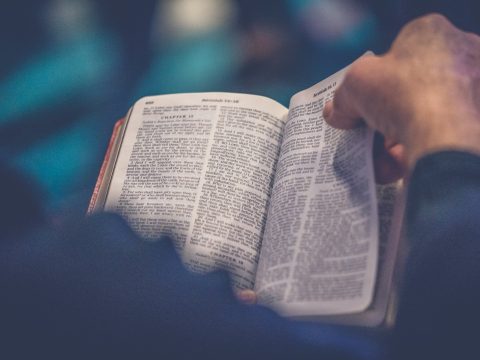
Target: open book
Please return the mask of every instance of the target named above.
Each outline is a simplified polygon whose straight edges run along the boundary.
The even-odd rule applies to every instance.
[[[402,217],[400,202],[397,186],[379,187],[375,185],[372,160],[373,133],[365,127],[347,131],[334,130],[323,121],[323,108],[344,76],[343,70],[318,84],[293,96],[288,109],[273,100],[260,96],[229,93],[202,93],[153,96],[137,100],[124,121],[117,123],[88,212],[109,211],[121,214],[138,234],[147,239],[157,239],[165,233],[174,237],[176,247],[187,267],[194,271],[203,272],[219,268],[228,269],[236,289],[255,289],[261,302],[288,316],[370,326],[377,326],[385,321],[394,287],[393,282]]]

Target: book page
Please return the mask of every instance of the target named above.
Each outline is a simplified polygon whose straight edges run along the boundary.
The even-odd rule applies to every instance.
[[[105,210],[121,214],[139,235],[147,239],[157,239],[163,234],[170,234],[175,240],[175,245],[186,265],[192,270],[202,272],[224,267],[231,272],[235,286],[239,288],[252,288],[265,222],[268,202],[273,181],[273,175],[279,152],[283,128],[288,110],[272,100],[252,95],[215,93],[169,95],[143,98],[136,103],[127,122],[123,140],[106,200]]]
[[[334,90],[343,78],[345,70],[298,94],[292,98],[273,189],[255,288],[262,303],[269,305],[288,316],[308,316],[359,312],[365,310],[371,303],[374,290],[378,252],[378,225],[376,191],[373,172],[372,153],[373,132],[364,127],[349,131],[336,130],[327,125],[322,116],[325,103],[333,97]]]
[[[373,300],[369,307],[364,311],[354,314],[327,316],[316,317],[311,315],[303,320],[328,322],[339,324],[374,327],[378,326],[391,327],[393,324],[395,316],[395,298],[398,282],[398,276],[395,272],[401,269],[400,249],[402,237],[404,207],[405,205],[403,180],[396,183],[387,185],[377,185],[377,191],[379,222],[379,243],[378,268]]]

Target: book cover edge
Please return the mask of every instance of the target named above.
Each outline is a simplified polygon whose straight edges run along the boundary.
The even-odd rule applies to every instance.
[[[125,118],[117,120],[113,128],[112,134],[110,138],[108,146],[103,160],[99,173],[89,204],[87,211],[87,215],[91,215],[94,211],[95,207],[102,184],[103,183],[107,167],[111,157],[114,144],[119,134],[119,130],[124,123],[125,122]]]

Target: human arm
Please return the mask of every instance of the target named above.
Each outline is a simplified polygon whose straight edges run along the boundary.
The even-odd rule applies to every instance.
[[[18,358],[81,359],[89,358],[190,359],[243,359],[248,358],[271,359],[317,358],[354,359],[378,359],[378,347],[364,337],[345,329],[292,322],[263,307],[242,305],[235,298],[226,272],[215,272],[204,276],[190,273],[183,267],[169,240],[165,238],[155,242],[140,240],[118,216],[103,214],[81,221],[74,221],[63,229],[36,229],[35,234],[29,238],[0,242],[0,287],[2,294],[0,301],[0,357],[8,359]]]
[[[393,158],[404,164],[410,178],[407,212],[408,241],[411,247],[401,294],[399,313],[391,350],[393,358],[408,359],[478,358],[477,327],[480,320],[480,229],[480,140],[480,111],[478,105],[480,98],[480,39],[475,35],[461,32],[438,14],[414,21],[403,30],[388,53],[384,56],[363,58],[353,66],[332,103],[327,106],[325,116],[329,123],[339,128],[351,128],[362,122],[383,134],[394,150]]]
[[[407,217],[408,236],[410,251],[402,291],[397,324],[392,341],[392,353],[394,359],[454,359],[478,358],[480,350],[478,346],[478,325],[480,321],[480,229],[479,221],[480,207],[480,157],[465,152],[445,151],[426,156],[418,161],[409,185]]]

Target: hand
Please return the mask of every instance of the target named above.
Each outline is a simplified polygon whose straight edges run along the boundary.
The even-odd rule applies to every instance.
[[[404,177],[407,171],[407,169],[404,146],[393,141],[386,139],[379,133],[375,133],[373,153],[375,176],[376,183],[381,184],[386,184],[394,182]]]
[[[456,149],[480,154],[480,36],[460,31],[441,15],[430,15],[411,22],[402,30],[388,53],[382,56],[368,56],[360,59],[352,65],[343,82],[336,92],[333,102],[326,105],[324,112],[325,120],[335,127],[346,129],[353,128],[361,121],[383,134],[390,144],[401,144],[404,148],[407,165],[411,169],[417,160],[425,154],[446,149]]]

